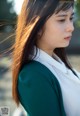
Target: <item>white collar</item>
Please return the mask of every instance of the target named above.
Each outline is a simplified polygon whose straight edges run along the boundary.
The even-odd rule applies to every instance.
[[[36,48],[37,48],[37,54],[36,57],[34,58],[34,60],[40,61],[40,60],[43,61],[49,64],[49,65],[51,65],[52,67],[54,67],[60,70],[62,72],[67,74],[67,68],[61,59],[55,53],[54,56],[55,58],[52,57],[42,50],[36,47],[34,47],[34,56],[36,52]],[[55,58],[57,58],[55,59]],[[56,60],[56,59],[58,59]]]

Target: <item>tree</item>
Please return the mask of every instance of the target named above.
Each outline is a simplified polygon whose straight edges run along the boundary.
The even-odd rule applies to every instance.
[[[8,0],[0,0],[0,31],[4,31],[4,30],[8,31],[12,29],[13,29],[14,26],[16,21],[16,14],[14,10],[13,9],[13,1],[8,2]]]
[[[80,26],[80,0],[77,0],[76,3],[75,7],[76,7],[77,19],[76,23],[79,28]]]
[[[0,20],[4,20],[5,19],[10,20],[15,19],[13,18],[17,15],[16,14],[15,12],[11,12],[11,10],[13,6],[12,3],[14,2],[9,2],[6,0],[0,0]]]

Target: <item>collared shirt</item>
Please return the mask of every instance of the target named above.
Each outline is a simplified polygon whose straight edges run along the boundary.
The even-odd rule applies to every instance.
[[[78,76],[78,77],[75,75],[74,74],[71,70],[67,68],[63,61],[55,54],[54,53],[54,57],[52,57],[42,50],[38,48],[37,47],[37,52],[38,50],[36,57],[34,59],[34,60],[39,62],[46,66],[56,77],[60,84],[61,89],[62,93],[63,100],[64,106],[65,111],[67,116],[80,116],[80,73],[75,70],[75,71]],[[35,50],[34,55],[35,55],[36,49],[34,48]]]

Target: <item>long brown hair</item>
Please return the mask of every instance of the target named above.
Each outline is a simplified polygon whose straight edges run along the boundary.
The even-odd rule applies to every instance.
[[[18,19],[16,33],[16,37],[13,54],[13,60],[12,71],[13,81],[12,90],[13,98],[17,104],[18,106],[19,104],[19,99],[17,87],[17,82],[19,73],[24,65],[25,64],[26,64],[31,60],[29,56],[31,52],[32,53],[33,52],[33,48],[36,43],[37,38],[37,34],[39,31],[43,26],[46,21],[54,12],[57,6],[60,6],[58,5],[59,3],[60,5],[59,0],[24,0],[22,7],[22,9],[20,15],[19,14]],[[56,50],[55,48],[55,53],[61,58],[66,65],[67,67],[71,69],[70,63],[69,65],[65,52],[65,49],[63,48],[57,48]],[[67,2],[61,3],[60,7],[56,10],[57,12],[55,13],[57,13],[61,10],[65,10],[65,11],[69,9],[72,5],[73,7],[73,3],[72,1],[74,0],[68,0],[72,2]],[[65,0],[61,0],[63,1]]]

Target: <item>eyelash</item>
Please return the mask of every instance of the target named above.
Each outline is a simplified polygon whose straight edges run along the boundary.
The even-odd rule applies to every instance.
[[[66,19],[60,19],[62,20],[57,20],[60,22],[65,22]],[[71,16],[70,21],[73,21],[74,17],[72,17]]]

